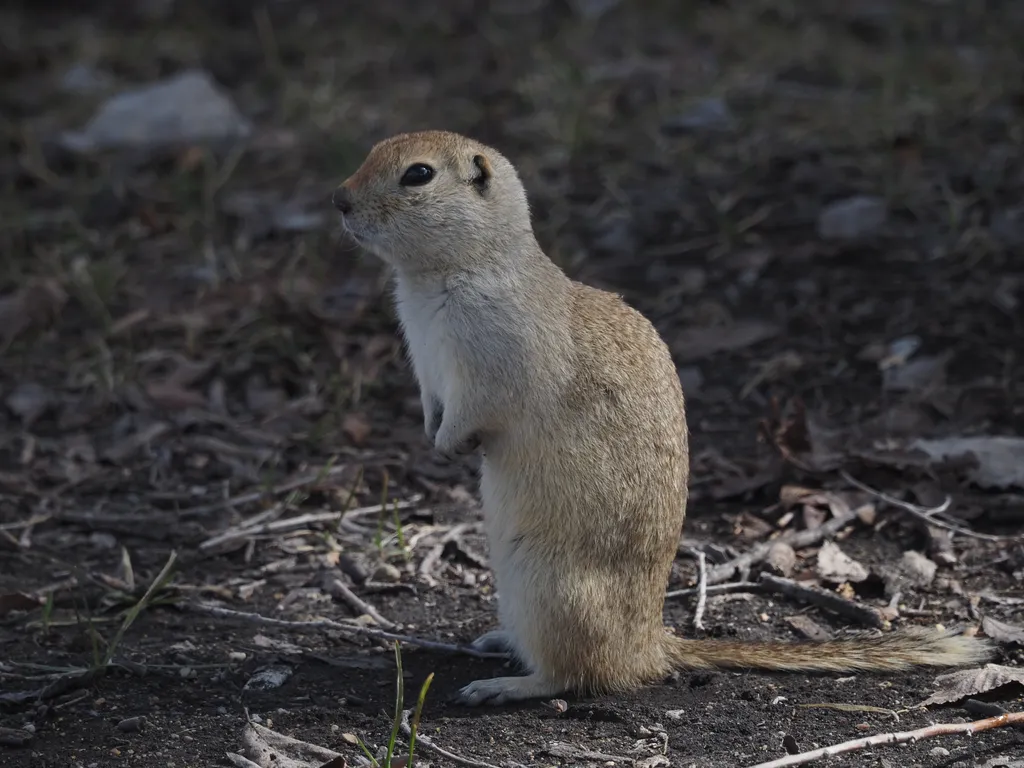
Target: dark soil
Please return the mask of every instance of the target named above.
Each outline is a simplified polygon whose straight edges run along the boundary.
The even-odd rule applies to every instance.
[[[395,664],[390,646],[343,630],[278,628],[196,612],[200,602],[279,619],[352,621],[360,614],[329,583],[336,578],[405,634],[457,645],[492,626],[495,605],[478,521],[472,461],[453,466],[432,454],[423,437],[415,383],[402,355],[381,269],[341,240],[331,217],[330,194],[376,140],[400,131],[446,127],[498,146],[522,170],[542,245],[574,277],[621,293],[654,321],[676,354],[689,403],[693,480],[685,539],[721,563],[779,532],[822,524],[823,504],[793,502],[795,486],[866,504],[838,471],[927,507],[951,494],[955,524],[1002,539],[953,535],[951,548],[912,515],[876,500],[875,517],[846,527],[837,543],[873,575],[845,588],[818,578],[816,545],[799,551],[794,575],[891,613],[894,625],[941,625],[998,634],[988,619],[1019,626],[1024,605],[1024,488],[972,484],[970,466],[884,459],[912,437],[1024,434],[1024,60],[1024,14],[1013,2],[620,2],[595,20],[579,9],[598,2],[409,2],[108,3],[86,13],[65,2],[0,11],[0,122],[7,151],[0,160],[0,727],[2,766],[216,766],[241,749],[246,710],[267,727],[358,759],[353,733],[375,750],[386,743],[394,708]],[[407,704],[432,672],[421,731],[455,754],[496,765],[624,764],[738,768],[801,751],[870,734],[984,717],[962,701],[922,710],[938,673],[807,677],[750,673],[687,674],[629,695],[469,711],[448,701],[462,684],[502,672],[501,663],[403,645]],[[190,147],[80,157],[60,147],[58,133],[81,126],[108,92],[65,92],[59,81],[74,63],[110,76],[114,92],[197,66],[211,73],[256,128],[246,150]],[[1005,766],[1024,758],[1024,733],[1011,728],[854,753],[828,764],[859,766]],[[710,637],[797,639],[787,618],[802,614],[834,635],[865,627],[778,595],[710,595],[703,622]],[[857,194],[880,198],[889,215],[856,239],[826,239],[817,228],[822,209]],[[219,547],[200,544],[258,514],[269,522],[381,503],[411,504],[244,535]],[[896,602],[886,575],[907,550],[921,552],[939,565],[931,581],[900,584]],[[118,640],[119,627],[175,551],[174,572]],[[325,223],[275,227],[268,214],[298,200]],[[668,600],[665,621],[692,636],[693,599]],[[268,664],[291,671],[284,683],[263,691],[245,683]],[[1005,686],[977,698],[1020,712],[1021,687]],[[680,556],[669,589],[695,584],[694,560]],[[903,385],[881,369],[914,344]],[[1003,634],[997,663],[1019,668],[1024,656]],[[268,209],[246,208],[244,194],[264,196]]]

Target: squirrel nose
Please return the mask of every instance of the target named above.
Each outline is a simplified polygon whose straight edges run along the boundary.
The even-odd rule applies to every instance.
[[[333,205],[343,214],[349,214],[352,209],[352,200],[350,191],[345,186],[339,186],[334,192],[332,198]]]

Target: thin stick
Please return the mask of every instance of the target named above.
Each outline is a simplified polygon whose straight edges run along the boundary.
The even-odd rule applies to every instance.
[[[419,574],[431,587],[437,584],[432,573],[437,566],[445,546],[450,542],[456,541],[467,531],[477,526],[473,523],[461,523],[449,530],[424,558],[419,567]]]
[[[862,605],[832,592],[801,584],[795,581],[766,573],[762,573],[759,578],[761,584],[766,590],[788,596],[820,607],[875,628],[885,628],[886,622],[881,613],[872,607]]]
[[[328,522],[336,522],[354,514],[380,513],[386,506],[378,504],[346,512],[332,512],[310,513],[252,526],[244,524],[229,529],[199,544],[201,551],[254,536],[270,534],[299,529],[313,523]],[[423,497],[415,496],[407,500],[387,505],[389,508],[406,509],[415,506]]]
[[[396,625],[379,613],[375,607],[363,600],[348,588],[340,578],[327,574],[323,581],[324,590],[329,594],[343,601],[355,610],[363,614],[369,615],[377,624],[387,629],[393,629]]]
[[[723,584],[713,585],[707,585],[703,592],[706,594],[724,594],[736,592],[748,592],[763,591],[763,587],[759,583],[743,581],[744,582],[731,582]],[[702,592],[698,587],[669,591],[665,596],[668,599],[698,595]]]
[[[435,754],[458,764],[475,768],[498,768],[491,764],[463,757],[437,746],[432,739],[418,732],[416,738],[417,746],[422,745]],[[411,728],[409,721],[411,710],[404,710],[400,724],[403,734],[407,737],[411,737]]]
[[[986,534],[973,531],[967,528],[947,522],[937,517],[948,509],[952,502],[952,498],[948,495],[943,503],[935,507],[923,507],[896,498],[863,483],[854,478],[845,470],[841,470],[840,474],[846,482],[879,500],[908,512],[930,525],[935,526],[970,537],[991,541],[1003,541],[1020,538],[1018,536]]]
[[[52,516],[49,514],[39,514],[33,516],[26,520],[8,523],[0,525],[0,531],[11,531],[25,528],[29,528],[41,523],[48,521]]]
[[[499,659],[507,660],[507,654],[478,651],[470,646],[457,645],[428,640],[408,635],[398,634],[375,628],[338,622],[327,619],[319,619],[308,621],[293,621],[280,619],[199,603],[186,603],[182,607],[194,612],[222,618],[232,618],[256,624],[305,631],[329,629],[362,636],[391,641],[398,641],[409,645],[442,652],[462,654],[477,658]]]
[[[698,583],[696,588],[698,597],[696,606],[694,611],[693,622],[694,629],[699,632],[703,632],[705,629],[703,622],[703,616],[705,611],[707,599],[707,576],[706,555],[704,551],[693,549],[688,549],[688,554],[692,557],[696,559],[698,570]]]
[[[792,755],[748,767],[751,768],[787,768],[791,766],[804,765],[815,761],[872,747],[914,742],[938,736],[963,734],[970,735],[984,731],[1009,725],[1024,725],[1024,712],[1016,712],[967,723],[936,724],[911,731],[885,733],[853,740],[807,752]]]
[[[728,562],[713,566],[708,572],[708,584],[712,585],[726,582],[738,571],[746,571],[753,565],[766,557],[774,544],[784,542],[796,549],[807,547],[837,533],[847,525],[857,519],[857,511],[848,508],[831,520],[815,528],[798,531],[791,531],[754,547],[746,553]]]
[[[291,479],[269,489],[250,492],[211,503],[180,510],[176,514],[183,519],[204,516],[222,509],[256,502],[268,496],[274,496],[289,492],[318,482],[346,470],[348,465],[336,465],[320,471]]]

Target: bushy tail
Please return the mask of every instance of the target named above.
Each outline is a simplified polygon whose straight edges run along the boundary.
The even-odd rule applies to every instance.
[[[676,670],[736,668],[804,672],[898,671],[927,666],[948,667],[984,663],[992,657],[994,649],[990,642],[980,638],[949,634],[926,629],[915,628],[884,635],[819,642],[760,642],[709,640],[692,640],[666,635],[666,654]]]

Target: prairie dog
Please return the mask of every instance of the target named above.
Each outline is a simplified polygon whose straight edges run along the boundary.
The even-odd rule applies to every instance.
[[[513,165],[497,151],[456,133],[433,131],[394,136],[375,145],[359,169],[335,191],[333,201],[355,241],[394,268],[397,311],[422,400],[425,433],[437,450],[449,456],[482,448],[481,491],[485,526],[498,595],[500,627],[473,642],[481,650],[507,650],[529,670],[525,675],[478,680],[463,687],[458,698],[465,704],[499,703],[571,692],[584,695],[629,690],[666,678],[673,670],[725,668],[834,672],[903,670],[917,665],[952,666],[984,661],[992,652],[985,640],[921,630],[825,643],[687,640],[666,632],[663,619],[664,595],[686,512],[689,453],[683,392],[668,349],[650,322],[615,295],[573,281],[547,257],[535,239],[525,190]]]

